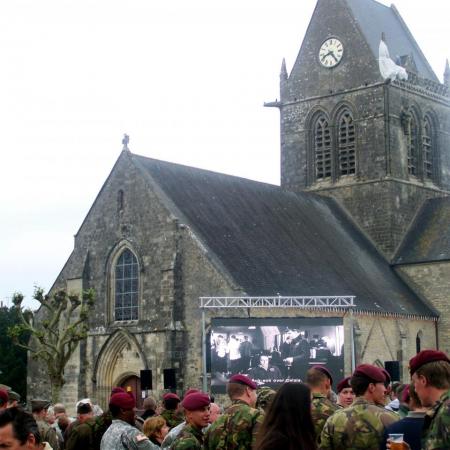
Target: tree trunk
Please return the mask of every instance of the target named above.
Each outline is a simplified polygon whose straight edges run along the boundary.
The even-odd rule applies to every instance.
[[[58,403],[60,402],[60,398],[61,392],[64,382],[65,381],[61,378],[54,378],[50,380],[51,382],[51,398],[52,404]]]

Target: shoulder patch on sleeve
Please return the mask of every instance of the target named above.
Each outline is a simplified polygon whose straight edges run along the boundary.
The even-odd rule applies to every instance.
[[[136,440],[137,442],[141,442],[147,440],[148,440],[147,436],[143,435],[145,434],[140,433],[136,435]]]

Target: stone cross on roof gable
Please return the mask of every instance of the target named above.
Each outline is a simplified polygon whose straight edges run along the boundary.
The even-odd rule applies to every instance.
[[[123,150],[129,150],[128,147],[129,140],[129,136],[126,134],[124,134],[124,136],[122,140],[123,148]]]

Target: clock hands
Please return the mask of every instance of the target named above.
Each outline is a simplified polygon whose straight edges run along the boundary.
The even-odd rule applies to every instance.
[[[333,51],[329,50],[327,54],[323,55],[321,59],[323,63],[324,60],[325,62],[325,60],[329,55],[333,55],[334,57]]]
[[[327,53],[321,57],[322,62],[324,62],[327,57],[331,55],[334,59],[337,63],[338,62],[338,58],[335,56],[334,51],[330,50],[329,49],[328,53]]]

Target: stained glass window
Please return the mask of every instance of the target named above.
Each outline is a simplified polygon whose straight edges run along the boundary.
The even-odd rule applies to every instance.
[[[138,320],[138,305],[139,283],[138,263],[136,258],[129,249],[125,249],[121,254],[117,261],[115,268],[115,304],[114,308],[115,316],[115,321],[119,321]]]

